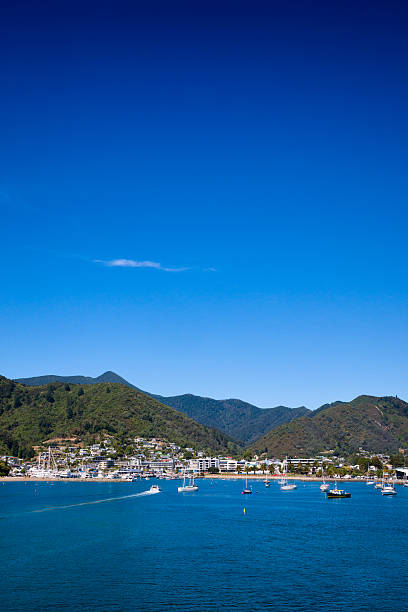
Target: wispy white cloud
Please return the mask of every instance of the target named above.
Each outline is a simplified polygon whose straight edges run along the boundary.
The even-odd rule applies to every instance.
[[[99,263],[104,265],[108,267],[115,267],[138,268],[148,268],[155,269],[167,272],[181,272],[190,269],[186,267],[166,267],[161,264],[157,262],[149,261],[138,261],[130,259],[115,259],[106,261],[102,260],[94,260],[95,263]]]

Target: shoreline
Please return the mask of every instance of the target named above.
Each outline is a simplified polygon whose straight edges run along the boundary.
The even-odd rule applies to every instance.
[[[13,482],[40,482],[49,483],[57,482],[100,483],[129,484],[133,481],[128,481],[119,479],[101,478],[39,478],[19,477],[15,476],[9,477],[4,476],[0,478],[0,483]],[[205,474],[201,477],[196,477],[197,480],[203,479],[230,480],[235,480],[262,481],[266,479],[267,475],[255,475],[247,476],[244,474]],[[287,480],[293,480],[305,482],[321,482],[324,480],[320,477],[310,477],[302,475],[287,476]],[[328,482],[355,483],[365,483],[365,479],[346,479],[326,477],[324,481]],[[269,476],[267,480],[271,483],[284,477],[281,475]],[[404,484],[404,480],[391,479],[386,481],[395,484]],[[179,482],[180,477],[173,480]],[[149,479],[155,480],[155,477],[149,477]],[[378,479],[374,482],[381,482],[381,479]]]

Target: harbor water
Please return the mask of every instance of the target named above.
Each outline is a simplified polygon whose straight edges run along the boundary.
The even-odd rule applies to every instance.
[[[242,495],[243,481],[199,480],[197,493],[177,493],[178,481],[159,481],[162,492],[154,495],[144,494],[157,480],[128,483],[47,482],[13,482],[0,484],[0,556],[4,583],[0,592],[0,608],[7,611],[34,610],[116,611],[135,610],[159,611],[174,610],[195,610],[364,611],[402,612],[408,610],[408,488],[397,487],[398,495],[388,498],[364,483],[348,483],[342,486],[351,492],[351,499],[329,500],[319,489],[319,482],[299,482],[296,490],[283,493],[275,481],[267,489],[261,481],[252,481],[253,495]]]

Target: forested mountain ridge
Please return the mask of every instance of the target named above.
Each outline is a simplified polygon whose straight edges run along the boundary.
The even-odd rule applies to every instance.
[[[337,402],[323,406],[308,417],[303,417],[274,429],[255,442],[251,447],[254,452],[267,453],[278,456],[307,457],[331,451],[338,455],[351,454],[362,448],[373,452],[396,453],[400,447],[408,448],[408,403],[396,397],[378,397],[362,395],[349,402]]]
[[[240,448],[232,439],[217,430],[201,425],[185,415],[161,403],[136,389],[132,389],[120,383],[101,383],[89,385],[75,385],[68,383],[53,383],[41,386],[29,387],[0,376],[0,453],[10,453],[24,457],[29,453],[33,445],[41,444],[46,439],[71,436],[87,440],[101,434],[106,434],[125,439],[133,436],[152,437],[162,437],[181,446],[191,446],[209,453],[235,453]]]
[[[274,408],[263,409],[238,399],[217,400],[209,398],[187,394],[178,396],[168,397],[153,395],[156,399],[186,414],[198,422],[218,429],[245,444],[250,444],[273,428],[297,418],[309,414],[309,410],[303,406],[298,408],[288,408],[284,406],[278,406]]]

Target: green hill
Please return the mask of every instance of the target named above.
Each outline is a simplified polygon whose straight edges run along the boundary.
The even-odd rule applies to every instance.
[[[408,403],[398,398],[387,397],[360,396],[350,402],[337,402],[324,406],[307,417],[303,417],[274,429],[266,434],[251,446],[254,451],[260,453],[265,452],[278,456],[288,455],[294,457],[308,456],[333,450],[337,454],[349,454],[357,451],[361,447],[372,452],[397,452],[399,447],[408,447]]]
[[[305,407],[289,408],[282,406],[266,409],[262,409],[238,399],[215,400],[215,399],[186,394],[178,396],[166,397],[156,395],[152,396],[161,402],[174,408],[184,413],[196,421],[208,426],[217,428],[233,438],[245,444],[251,444],[271,429],[305,415],[309,414],[309,410]]]
[[[36,386],[45,385],[56,382],[87,385],[102,383],[104,382],[109,383],[120,383],[132,388],[136,389],[136,387],[114,372],[108,371],[95,378],[78,375],[79,376],[70,376],[48,375],[26,378],[15,379],[16,381],[27,386]]]
[[[215,399],[188,394],[168,397],[152,394],[142,391],[142,392],[179,411],[205,426],[218,429],[234,439],[246,444],[252,443],[273,428],[302,416],[307,415],[310,411],[303,406],[298,408],[289,408],[282,406],[267,409],[263,409],[238,399],[215,400]],[[81,376],[64,376],[50,375],[17,379],[17,382],[30,386],[44,385],[57,382],[88,385],[97,384],[102,382],[121,383],[134,389],[139,389],[112,371],[108,371],[96,378]]]
[[[181,446],[192,446],[210,453],[235,453],[239,447],[223,433],[197,423],[183,414],[165,405],[139,391],[117,383],[101,383],[83,386],[66,383],[54,383],[42,386],[28,387],[0,376],[0,453],[10,453],[26,457],[30,452],[31,447],[51,438],[76,436],[84,440],[89,440],[96,436],[106,434],[122,438],[138,436],[147,437],[162,437]]]

